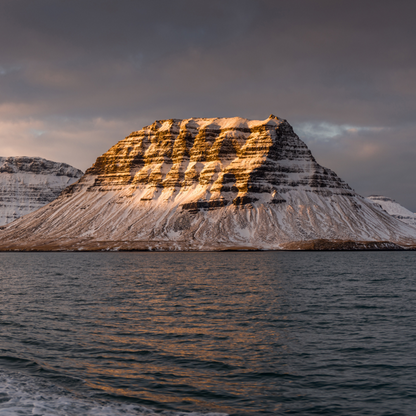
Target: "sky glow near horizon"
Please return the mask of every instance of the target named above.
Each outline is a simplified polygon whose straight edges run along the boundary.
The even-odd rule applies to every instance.
[[[416,213],[416,54],[414,46],[416,3],[405,1],[363,0],[351,7],[351,1],[310,0],[236,0],[218,1],[186,0],[166,1],[90,0],[66,2],[47,0],[8,0],[0,3],[0,156],[38,156],[67,163],[84,170],[93,164],[96,158],[130,133],[158,119],[201,117],[243,117],[251,119],[265,119],[271,113],[288,120],[298,135],[308,146],[319,163],[333,170],[361,195],[382,194],[392,198]]]

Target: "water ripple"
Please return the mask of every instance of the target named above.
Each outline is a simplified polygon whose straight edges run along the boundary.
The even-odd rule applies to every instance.
[[[377,253],[236,252],[232,253],[0,253],[0,382],[0,414],[149,415],[205,414],[256,415],[298,414],[303,415],[413,415],[416,394],[416,371],[414,318],[416,310],[415,253],[405,252]]]

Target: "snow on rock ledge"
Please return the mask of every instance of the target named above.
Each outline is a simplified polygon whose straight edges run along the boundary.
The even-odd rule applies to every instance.
[[[364,247],[367,242],[380,242],[380,248],[389,242],[407,246],[416,245],[416,229],[399,221],[357,194],[332,171],[319,165],[305,144],[301,141],[287,121],[271,116],[265,120],[248,120],[240,118],[201,118],[161,120],[132,133],[100,157],[78,182],[70,186],[52,203],[4,228],[1,235],[0,249],[45,250],[126,250],[130,249],[185,250],[263,249],[302,248],[305,241],[360,242]]]
[[[38,209],[57,198],[62,190],[79,179],[83,174],[83,172],[71,166],[64,163],[58,163],[40,158],[24,157],[0,157],[0,225],[7,224],[22,216]]]
[[[372,195],[366,198],[384,210],[389,214],[398,219],[412,226],[416,226],[416,214],[407,209],[392,199],[384,196],[378,195]]]

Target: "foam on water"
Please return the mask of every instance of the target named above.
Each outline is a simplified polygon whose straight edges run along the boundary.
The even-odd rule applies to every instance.
[[[117,403],[94,400],[77,396],[67,391],[44,380],[18,373],[12,373],[2,369],[0,372],[0,416],[20,416],[31,415],[54,416],[80,416],[84,415],[89,416],[224,416],[224,413],[202,413],[194,412],[190,413],[182,412],[163,411],[157,413],[150,409],[138,405]]]

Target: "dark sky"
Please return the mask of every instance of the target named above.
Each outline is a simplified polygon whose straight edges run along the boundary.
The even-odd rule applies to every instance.
[[[416,46],[416,2],[408,0],[209,0],[70,0],[1,0],[0,8],[0,156],[28,155],[66,162],[84,170],[103,152],[130,133],[157,119],[200,117],[242,117],[264,120],[271,113],[288,120],[300,137],[309,146],[319,163],[334,170],[361,195],[385,194],[416,213]]]

